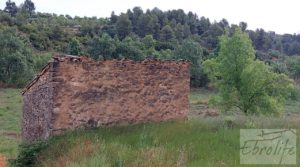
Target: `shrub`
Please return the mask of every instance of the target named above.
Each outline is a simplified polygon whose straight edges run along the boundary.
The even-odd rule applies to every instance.
[[[295,100],[299,100],[300,98],[300,87],[298,86],[296,86],[295,89],[293,89],[292,93],[291,91],[290,99]]]
[[[35,141],[37,142],[29,143],[24,143],[20,144],[19,149],[19,153],[16,159],[14,160],[10,160],[9,162],[9,166],[14,167],[29,167],[34,166],[34,163],[35,165],[39,153],[48,146],[48,143],[45,141]]]

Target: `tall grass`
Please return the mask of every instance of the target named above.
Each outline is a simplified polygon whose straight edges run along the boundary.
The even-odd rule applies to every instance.
[[[52,137],[48,142],[48,148],[42,151],[39,155],[36,166],[50,167],[55,166],[59,167],[66,166],[74,167],[97,166],[122,167],[167,167],[182,166],[197,167],[202,166],[206,167],[235,166],[241,166],[239,160],[239,128],[248,128],[246,123],[249,119],[232,119],[234,126],[231,126],[225,119],[215,118],[208,119],[198,119],[186,121],[175,121],[153,124],[132,125],[124,127],[101,128],[86,130],[83,129],[70,132],[60,136]],[[298,124],[289,124],[288,122],[270,119],[260,118],[263,119],[252,122],[251,126],[258,128],[299,128]],[[300,155],[299,148],[296,155]],[[296,162],[300,163],[299,157]],[[300,135],[297,140],[300,141]]]

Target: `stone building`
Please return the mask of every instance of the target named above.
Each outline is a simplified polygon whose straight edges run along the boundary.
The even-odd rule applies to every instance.
[[[38,139],[45,139],[54,134],[58,134],[66,130],[81,127],[91,127],[120,125],[147,122],[156,122],[168,120],[185,118],[189,109],[189,104],[188,97],[189,93],[190,77],[189,71],[190,63],[186,61],[158,60],[147,59],[143,61],[119,60],[94,61],[86,57],[65,56],[61,57],[54,57],[30,83],[25,88],[22,93],[24,102],[22,120],[22,136],[24,140],[30,141]]]

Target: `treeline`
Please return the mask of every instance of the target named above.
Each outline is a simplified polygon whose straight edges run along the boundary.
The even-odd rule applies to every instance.
[[[1,62],[1,66],[0,82],[12,84],[17,82],[10,80],[15,77],[10,76],[8,71],[14,71],[19,74],[18,70],[23,72],[28,70],[28,75],[19,75],[25,78],[18,82],[18,86],[24,84],[26,80],[30,79],[36,70],[31,67],[37,67],[48,59],[43,56],[36,56],[42,53],[61,52],[76,55],[87,55],[95,59],[115,59],[127,58],[135,60],[141,60],[148,57],[164,59],[187,59],[193,62],[191,74],[192,86],[207,86],[208,80],[202,69],[202,61],[212,57],[216,57],[219,49],[219,36],[223,35],[225,31],[232,32],[236,27],[240,27],[242,31],[247,32],[251,39],[256,50],[256,58],[266,61],[273,66],[278,72],[291,73],[296,69],[289,69],[290,67],[287,63],[295,63],[287,56],[300,55],[300,35],[290,34],[280,35],[273,32],[266,32],[262,29],[252,30],[247,30],[247,23],[242,22],[237,25],[230,25],[226,18],[218,22],[212,22],[207,18],[198,16],[194,13],[190,12],[186,13],[181,9],[177,10],[163,11],[157,8],[144,11],[140,8],[136,7],[118,15],[113,12],[109,18],[84,17],[72,17],[68,15],[60,15],[36,12],[34,4],[31,0],[26,0],[19,7],[12,1],[8,0],[4,9],[0,11],[0,34],[7,35],[7,31],[16,40],[10,41],[5,38],[0,38],[4,48],[0,49]],[[22,50],[29,50],[26,59],[19,60],[29,69],[17,69],[9,66],[11,60],[6,57],[9,55],[24,55]],[[14,41],[20,41],[23,46],[19,48],[18,54],[13,54]],[[40,63],[37,65],[31,64],[36,62]],[[11,49],[5,49],[11,47]]]

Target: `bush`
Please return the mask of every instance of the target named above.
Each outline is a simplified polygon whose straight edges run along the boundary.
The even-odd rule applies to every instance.
[[[48,146],[48,143],[45,141],[35,141],[37,142],[29,143],[24,143],[19,146],[19,153],[16,159],[14,160],[10,160],[9,162],[9,166],[14,167],[31,167],[35,165],[37,158],[40,152]]]
[[[290,98],[290,99],[295,100],[299,100],[300,98],[300,87],[298,86],[296,86],[291,93]]]

